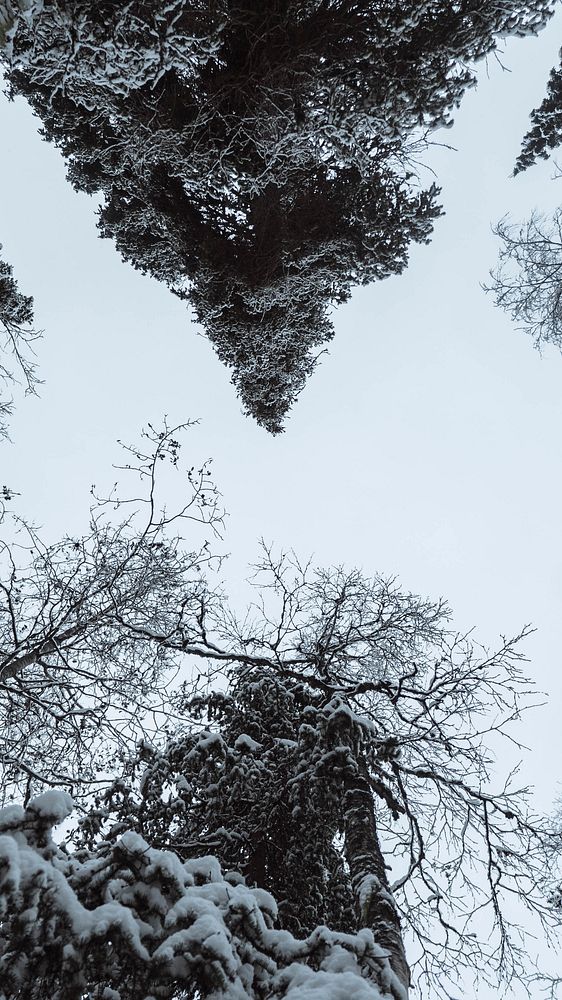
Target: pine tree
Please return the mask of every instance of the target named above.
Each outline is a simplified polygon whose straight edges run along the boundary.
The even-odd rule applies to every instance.
[[[562,68],[554,68],[551,72],[547,87],[547,93],[541,105],[531,113],[531,127],[524,138],[521,151],[517,159],[514,171],[515,175],[527,169],[539,158],[548,158],[552,151],[559,146],[562,141]]]
[[[65,791],[49,791],[32,799],[25,810],[17,805],[0,810],[0,997],[5,1000],[199,1000],[305,1000],[319,995],[328,1000],[351,996],[356,1000],[404,1000],[405,996],[383,950],[366,930],[356,935],[338,934],[323,926],[303,940],[276,926],[276,901],[264,890],[248,888],[235,873],[223,873],[213,855],[182,862],[174,853],[155,849],[131,831],[112,842],[70,853],[53,841],[52,828],[70,815],[73,801]]]
[[[33,320],[33,301],[31,297],[22,295],[13,276],[13,268],[5,262],[0,260],[0,321],[5,329],[15,328],[30,324]]]
[[[124,257],[189,299],[222,360],[230,366],[245,409],[275,433],[332,334],[329,308],[347,298],[352,286],[399,273],[406,266],[409,243],[428,241],[437,212],[435,187],[422,191],[414,164],[423,152],[428,131],[451,123],[451,113],[475,78],[469,65],[493,49],[498,36],[537,32],[553,9],[551,0],[476,0],[472,3],[329,0],[214,3],[191,1],[69,4],[52,0],[35,16],[31,27],[19,23],[7,76],[14,93],[24,94],[42,119],[45,136],[59,145],[67,159],[70,180],[80,190],[103,193],[100,231],[113,239]]]

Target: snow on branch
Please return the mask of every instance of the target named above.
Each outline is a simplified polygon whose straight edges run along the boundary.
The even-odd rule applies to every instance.
[[[321,996],[327,1000],[380,1000],[405,996],[389,967],[387,956],[367,929],[353,935],[333,932],[320,926],[303,941],[273,926],[278,911],[272,896],[260,889],[249,889],[237,873],[224,874],[213,855],[183,862],[172,852],[152,849],[138,834],[127,832],[111,845],[104,841],[94,851],[71,852],[52,841],[52,828],[72,811],[72,799],[64,792],[50,791],[31,800],[26,809],[14,805],[0,811],[0,997],[5,1000],[24,995],[38,981],[53,1000],[78,1000],[85,995],[123,1000],[176,997],[179,990],[216,1000],[275,997],[297,1000]]]

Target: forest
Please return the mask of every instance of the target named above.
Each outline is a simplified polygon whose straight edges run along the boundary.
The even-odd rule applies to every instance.
[[[469,155],[455,148],[456,118],[473,106],[482,138],[474,153],[484,172],[463,195],[470,207],[487,197],[483,79],[496,66],[509,104],[491,109],[497,134],[521,98],[505,62],[560,29],[555,0],[101,0],[0,0],[0,50],[5,96],[6,163],[13,157],[22,183],[5,182],[0,239],[0,507],[0,1000],[394,1000],[510,996],[552,1000],[561,995],[562,807],[559,800],[557,632],[546,629],[544,686],[532,650],[543,625],[518,613],[552,599],[552,617],[559,621],[558,465],[562,330],[562,208],[533,208],[541,167],[559,177],[555,154],[562,142],[562,69],[537,66],[543,97],[527,96],[503,194],[524,183],[527,219],[487,217],[496,258],[477,273],[479,304],[506,335],[485,352],[467,299],[453,305],[474,331],[473,362],[450,321],[445,292],[425,318],[419,267],[444,267],[442,286],[466,265],[459,225],[447,237],[449,191],[435,164]],[[396,367],[347,376],[342,358],[358,349],[345,320],[363,310]],[[411,305],[412,342],[435,326],[435,355],[409,377],[399,320],[383,323],[385,296]],[[526,760],[540,742],[546,809],[530,785]],[[61,227],[42,234],[34,210],[33,184]],[[515,373],[512,349],[520,366],[512,400],[489,372]],[[79,271],[61,271],[59,241],[67,239]],[[387,543],[398,570],[368,562]],[[350,414],[340,450],[331,411]],[[191,411],[199,391],[218,429]],[[50,284],[60,325],[43,322]],[[446,388],[447,352],[459,354],[455,382]],[[227,488],[207,456],[217,440]],[[469,619],[473,606],[491,610],[482,630]],[[380,409],[361,403],[362,376]],[[243,587],[228,567],[250,562]],[[412,552],[412,591],[400,581]],[[529,423],[529,440],[516,428],[519,411]],[[457,577],[449,571],[465,531]],[[503,536],[514,562],[497,556]],[[400,446],[400,419],[413,444]],[[100,326],[88,340],[88,311]],[[451,582],[455,607],[439,594]],[[484,550],[497,565],[491,581]]]

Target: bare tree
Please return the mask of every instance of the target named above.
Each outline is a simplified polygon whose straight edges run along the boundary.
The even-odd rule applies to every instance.
[[[82,537],[67,537],[55,545],[43,542],[38,531],[7,510],[13,496],[4,489],[3,526],[7,537],[0,544],[0,763],[5,797],[19,788],[25,799],[42,785],[87,786],[111,771],[111,760],[130,737],[165,722],[157,713],[177,660],[162,644],[142,638],[143,630],[163,633],[181,627],[185,634],[200,634],[197,620],[202,602],[213,602],[202,572],[213,561],[208,538],[219,531],[222,517],[217,490],[210,480],[208,463],[185,471],[186,499],[180,509],[170,514],[159,501],[158,483],[163,462],[178,469],[180,427],[158,431],[151,427],[145,434],[146,448],[126,448],[129,461],[123,468],[134,475],[139,486],[129,498],[118,496],[116,486],[108,497],[93,496],[88,532]],[[201,525],[204,533],[198,548],[186,548],[176,530],[186,523]]]
[[[33,345],[40,335],[33,328],[33,299],[21,293],[13,276],[12,267],[0,259],[0,386],[5,387],[22,380],[26,394],[36,394],[38,383],[35,363],[33,359]],[[6,421],[12,411],[11,400],[0,397],[0,438],[7,436]]]
[[[493,230],[501,241],[498,267],[491,272],[491,285],[484,286],[486,291],[493,293],[497,305],[508,313],[520,329],[531,335],[537,347],[546,342],[562,348],[562,207],[554,212],[552,219],[548,219],[537,212],[533,213],[528,221],[520,224],[511,223],[507,217],[501,220]]]
[[[529,814],[526,788],[518,788],[514,772],[496,789],[493,747],[501,737],[513,739],[510,728],[530,699],[519,647],[528,630],[491,652],[479,649],[470,638],[449,632],[447,607],[401,591],[393,581],[338,570],[318,571],[266,550],[257,571],[258,603],[240,621],[220,602],[202,614],[200,639],[179,630],[149,637],[171,650],[184,651],[224,671],[224,683],[200,691],[192,679],[174,699],[176,713],[185,720],[167,746],[146,744],[84,824],[84,837],[108,839],[130,826],[153,845],[177,852],[184,859],[213,852],[226,869],[237,869],[247,881],[271,892],[278,901],[281,924],[299,937],[324,923],[339,931],[354,932],[367,925],[387,954],[397,985],[394,997],[403,996],[412,980],[426,987],[430,996],[449,996],[450,986],[470,970],[493,988],[512,980],[529,981],[531,965],[518,922],[526,908],[548,935],[553,913],[543,891],[546,826]]]

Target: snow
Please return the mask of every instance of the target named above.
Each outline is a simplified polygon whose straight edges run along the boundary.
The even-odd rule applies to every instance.
[[[29,811],[38,815],[47,821],[51,821],[53,826],[60,823],[70,815],[75,807],[71,796],[67,791],[51,789],[31,799],[28,806]]]
[[[256,752],[262,749],[263,745],[256,741],[246,734],[241,734],[236,740],[234,744],[235,749],[244,752]]]
[[[278,982],[286,991],[283,995],[286,1000],[383,1000],[383,996],[375,984],[362,979],[358,975],[351,972],[333,973],[312,970],[306,966],[292,965],[280,975]]]
[[[289,931],[272,928],[277,909],[274,898],[264,890],[248,888],[240,877],[224,877],[218,860],[212,855],[183,862],[172,852],[154,849],[138,834],[130,830],[112,843],[105,841],[89,853],[82,848],[78,857],[54,844],[44,831],[68,816],[73,801],[66,793],[52,790],[33,799],[25,810],[11,805],[0,814],[0,884],[0,915],[3,923],[0,944],[0,976],[8,996],[27,991],[36,980],[38,966],[45,977],[78,996],[101,980],[107,982],[103,1000],[124,1000],[133,996],[139,977],[158,983],[157,996],[169,999],[196,983],[202,997],[214,1000],[254,1000],[265,995],[292,1000],[384,1000],[399,995],[384,951],[377,946],[368,930],[355,935],[334,934],[328,927],[318,927],[307,939],[297,940]],[[308,966],[311,955],[321,968]]]
[[[19,805],[10,805],[0,809],[0,833],[21,824],[24,816],[24,809]]]

